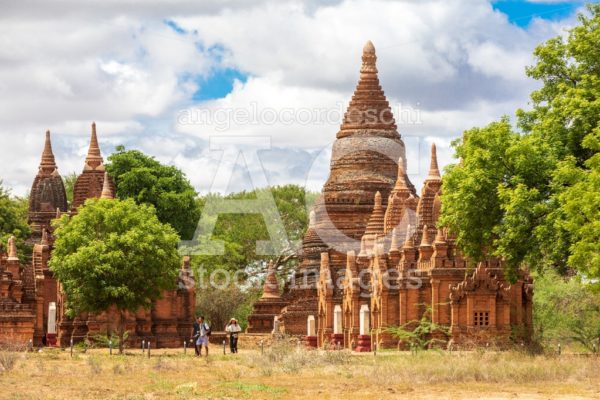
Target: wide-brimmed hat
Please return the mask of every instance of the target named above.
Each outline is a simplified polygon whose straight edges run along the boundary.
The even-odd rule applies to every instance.
[[[231,317],[230,322],[235,321],[236,322],[238,321],[234,318],[232,318]]]

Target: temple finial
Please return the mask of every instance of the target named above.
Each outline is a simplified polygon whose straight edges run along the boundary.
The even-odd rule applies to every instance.
[[[49,241],[48,234],[47,230],[44,227],[42,230],[42,235],[40,244],[43,245],[49,245]]]
[[[382,198],[381,194],[378,190],[374,197],[374,207],[366,228],[365,234],[377,234],[384,233],[384,220],[385,214],[382,205]]]
[[[397,180],[394,187],[394,191],[406,190],[410,190],[409,183],[408,185],[404,164],[404,160],[401,156],[398,161],[398,173]]]
[[[314,227],[316,223],[316,214],[314,210],[311,210],[309,214],[309,228],[314,228]]]
[[[429,173],[427,178],[430,179],[440,179],[441,177],[438,166],[437,158],[437,154],[436,147],[435,143],[432,143],[431,150],[431,155]]]
[[[277,279],[276,272],[277,267],[271,259],[268,264],[266,280],[263,287],[263,291],[262,298],[280,298],[279,289],[279,284]]]
[[[16,242],[16,238],[13,234],[8,240],[7,247],[8,253],[7,251],[8,260],[18,260],[17,249]]]
[[[393,228],[392,233],[391,243],[390,248],[390,252],[393,251],[398,251],[397,234],[397,228]]]
[[[436,233],[435,242],[436,243],[445,243],[446,239],[445,239],[443,230],[442,228],[438,228]]]
[[[101,154],[100,148],[98,142],[96,130],[96,124],[94,121],[92,124],[92,129],[90,143],[86,160],[86,164],[93,169],[95,169],[99,166],[103,164],[103,160]]]
[[[111,187],[109,179],[110,179],[107,172],[105,172],[104,175],[103,186],[100,198],[103,199],[113,199],[116,197],[115,196]]]
[[[422,235],[422,239],[420,245],[421,246],[431,246],[431,240],[428,227],[429,226],[425,225],[423,226]]]
[[[362,61],[362,65],[360,70],[361,74],[364,73],[370,74],[373,73],[377,73],[376,62],[377,59],[374,44],[369,40],[366,43],[363,48]]]
[[[411,225],[409,224],[407,227],[406,235],[404,245],[402,246],[407,247],[413,247],[414,245],[412,237],[411,229],[412,229]]]
[[[45,134],[45,143],[41,159],[40,170],[47,172],[53,172],[57,167],[56,165],[51,143],[50,131],[48,129]]]

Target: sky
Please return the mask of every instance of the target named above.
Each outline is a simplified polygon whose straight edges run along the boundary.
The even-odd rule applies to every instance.
[[[430,143],[436,143],[442,167],[453,161],[450,143],[470,127],[481,126],[528,105],[528,94],[540,85],[525,76],[525,67],[533,63],[532,51],[537,44],[561,34],[576,22],[575,14],[583,9],[582,1],[441,0],[411,1],[371,0],[354,1],[314,0],[303,1],[183,0],[160,1],[110,0],[102,1],[58,0],[53,2],[0,0],[0,180],[16,195],[27,195],[38,168],[45,130],[49,129],[60,174],[82,171],[92,121],[97,123],[100,144],[105,158],[119,145],[139,150],[183,169],[198,192],[247,190],[257,185],[294,183],[319,191],[327,177],[331,145],[358,79],[363,44],[370,39],[377,50],[379,77],[407,147],[408,174],[419,188],[426,175]],[[224,147],[245,151],[239,157]],[[264,175],[265,180],[248,179]]]

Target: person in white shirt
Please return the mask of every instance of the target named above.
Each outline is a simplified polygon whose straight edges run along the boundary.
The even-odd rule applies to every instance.
[[[201,357],[201,352],[203,345],[206,350],[206,356],[208,356],[208,336],[210,336],[210,328],[206,322],[204,322],[204,316],[199,316],[196,324],[194,324],[194,338],[196,339],[195,343],[196,347],[196,355]]]
[[[241,332],[241,328],[237,322],[236,318],[231,318],[230,323],[226,326],[225,331],[230,334],[229,335],[229,340],[231,353],[237,353],[238,334]]]

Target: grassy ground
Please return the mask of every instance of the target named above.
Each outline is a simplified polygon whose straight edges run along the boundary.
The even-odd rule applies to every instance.
[[[451,353],[425,352],[417,354],[390,352],[361,355],[344,352],[321,352],[300,350],[288,344],[265,349],[264,356],[257,350],[241,350],[238,355],[224,354],[216,348],[208,359],[184,355],[179,351],[153,351],[151,358],[144,357],[139,350],[122,356],[109,356],[107,350],[96,350],[76,354],[71,358],[68,351],[48,350],[41,353],[17,353],[13,369],[0,373],[0,398],[5,399],[219,399],[231,398],[266,399],[277,398],[330,399],[397,398],[401,397],[441,399],[480,398],[493,399],[518,398],[549,399],[600,398],[600,357],[577,357],[565,355],[560,357],[532,356],[511,352],[487,352]]]

